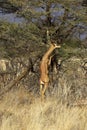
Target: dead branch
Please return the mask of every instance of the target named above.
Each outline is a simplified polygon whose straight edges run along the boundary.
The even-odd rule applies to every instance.
[[[0,97],[1,96],[5,93],[9,91],[11,89],[12,89],[13,86],[17,83],[23,78],[26,76],[29,71],[29,68],[25,68],[21,73],[20,75],[16,76],[14,80],[13,80],[6,86],[4,88],[0,93]]]

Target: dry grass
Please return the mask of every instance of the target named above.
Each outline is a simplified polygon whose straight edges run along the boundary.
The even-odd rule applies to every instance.
[[[5,95],[1,101],[0,102],[0,130],[87,130],[87,108],[86,106],[81,108],[79,107],[77,107],[67,108],[65,104],[64,106],[62,103],[58,103],[58,101],[56,97],[48,97],[45,102],[41,103],[40,99],[38,98],[34,99],[33,96],[24,89],[22,87],[22,89],[11,91]],[[32,104],[31,102],[32,99]]]

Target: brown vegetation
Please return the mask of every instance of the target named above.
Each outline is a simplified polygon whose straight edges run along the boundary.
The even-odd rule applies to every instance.
[[[35,130],[74,130],[86,130],[87,128],[87,106],[83,106],[82,108],[77,106],[73,107],[70,108],[60,102],[61,103],[59,103],[57,98],[52,96],[50,98],[49,95],[44,103],[41,103],[40,99],[35,97],[30,93],[29,93],[21,86],[22,87],[16,90],[17,89],[15,89],[11,91],[4,96],[2,101],[0,101],[0,130]]]

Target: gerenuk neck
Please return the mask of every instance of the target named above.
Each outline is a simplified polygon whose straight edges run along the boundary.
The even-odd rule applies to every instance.
[[[50,54],[52,53],[55,48],[56,47],[51,46],[45,54],[44,53],[43,59],[48,58],[49,58]]]

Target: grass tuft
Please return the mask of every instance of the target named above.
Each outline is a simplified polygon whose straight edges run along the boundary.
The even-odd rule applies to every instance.
[[[1,101],[0,102],[0,130],[87,130],[87,107],[85,106],[82,107],[74,106],[70,108],[65,105],[61,103],[58,103],[58,101],[57,97],[52,97],[54,96],[49,97],[44,101],[46,102],[41,102],[39,98],[35,98],[33,101],[33,96],[24,89],[22,87],[22,89],[11,91],[5,95]],[[29,99],[32,99],[32,103],[30,103]],[[22,95],[19,94],[23,93],[22,94]]]

